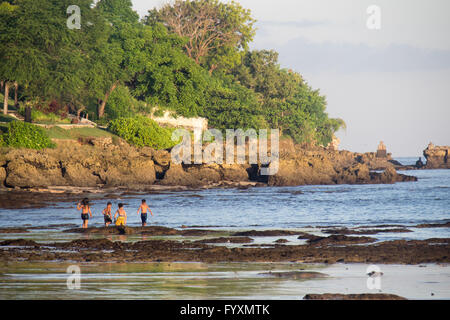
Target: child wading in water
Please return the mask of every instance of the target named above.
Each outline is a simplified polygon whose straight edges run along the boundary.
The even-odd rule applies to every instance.
[[[141,217],[142,225],[143,227],[147,225],[147,210],[149,211],[152,216],[153,216],[153,214],[151,210],[148,206],[145,199],[141,201],[143,202],[142,203],[138,209],[137,214],[141,213]]]
[[[127,215],[123,207],[124,205],[121,203],[119,203],[118,207],[119,207],[114,216],[116,226],[124,226],[126,225]],[[116,217],[117,215],[117,219]]]
[[[111,209],[112,207],[112,203],[108,201],[107,206],[103,211],[104,219],[105,226],[108,227],[112,222],[112,213]]]
[[[77,204],[77,210],[82,210],[81,217],[83,221],[82,228],[88,228],[88,222],[89,218],[92,218],[92,214],[91,209],[89,204],[89,200],[86,198]]]

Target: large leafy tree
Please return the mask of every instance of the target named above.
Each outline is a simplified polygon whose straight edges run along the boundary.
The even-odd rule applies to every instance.
[[[330,119],[326,112],[326,98],[317,90],[313,90],[304,80],[301,75],[290,70],[281,69],[278,63],[278,54],[273,50],[249,51],[242,60],[242,64],[233,69],[233,75],[237,81],[257,94],[262,104],[262,113],[270,127],[279,129],[281,134],[291,136],[297,143],[314,143],[326,145],[330,142],[334,133],[345,125],[341,119]]]
[[[162,24],[156,23],[151,27],[151,35],[152,41],[145,47],[145,51],[148,56],[147,60],[142,71],[137,73],[132,82],[134,95],[142,100],[146,101],[152,105],[171,109],[184,116],[197,116],[201,113],[206,102],[205,98],[208,85],[207,72],[199,66],[183,52],[182,48],[184,41],[176,35],[170,33]]]
[[[242,53],[248,50],[248,45],[252,40],[255,34],[254,23],[249,10],[245,9],[239,4],[233,1],[226,3],[216,0],[176,0],[171,4],[167,4],[158,10],[156,9],[150,10],[145,22],[150,25],[156,22],[163,23],[170,31],[188,40],[184,45],[185,53],[197,63],[208,69],[211,73],[218,68],[229,68],[239,63]]]
[[[110,96],[117,87],[124,84],[132,79],[137,72],[143,69],[148,59],[148,54],[144,51],[149,41],[151,41],[151,29],[142,25],[139,21],[139,16],[132,8],[131,0],[100,0],[96,7],[111,26],[112,30],[110,34],[106,45],[99,50],[98,58],[93,67],[101,72],[101,76],[96,84],[98,99],[98,117],[101,118],[105,115],[105,107]]]
[[[6,37],[7,33],[12,31],[12,27],[14,22],[14,10],[17,8],[9,2],[5,1],[0,4],[0,30],[3,32],[0,32],[0,43],[7,43]],[[4,102],[3,113],[7,115],[8,109],[9,88],[11,79],[16,77],[9,68],[5,68],[5,62],[6,46],[1,45],[0,50],[0,73],[1,89],[5,88],[4,97]]]
[[[283,132],[284,123],[287,117],[291,112],[288,101],[292,99],[297,89],[302,83],[302,79],[300,75],[281,69],[278,63],[278,53],[271,50],[249,51],[243,59],[242,64],[235,68],[233,72],[238,82],[257,93],[263,106],[263,111],[268,122],[272,128],[278,128]]]
[[[161,24],[155,23],[152,28],[152,43],[146,48],[149,58],[143,70],[137,74],[132,82],[134,95],[140,99],[145,100],[152,105],[174,110],[180,115],[188,117],[199,116],[207,118],[211,126],[218,129],[235,128],[255,128],[264,127],[265,123],[257,96],[253,91],[239,84],[229,76],[211,75],[183,52],[185,40],[170,32]]]
[[[222,78],[213,78],[209,83],[207,98],[207,103],[204,108],[202,116],[209,118],[209,125],[217,129],[257,129],[268,128],[268,124],[265,119],[262,110],[261,105],[256,94],[251,90],[237,83],[227,76]]]
[[[43,71],[45,57],[41,56],[37,49],[26,45],[30,39],[27,35],[17,31],[20,20],[19,6],[12,1],[2,1],[0,5],[0,79],[5,90],[4,97],[4,104],[3,113],[6,114],[8,110],[9,87],[14,83],[16,87],[16,97],[17,95],[17,86],[18,82],[23,83],[28,83],[32,75],[30,71],[35,74]]]
[[[45,101],[56,100],[62,104],[69,104],[80,108],[85,104],[89,95],[89,88],[91,80],[96,78],[95,69],[90,68],[91,62],[95,57],[95,47],[106,41],[107,26],[101,16],[91,8],[92,0],[81,0],[76,3],[81,9],[83,21],[80,29],[68,29],[67,24],[67,9],[73,2],[69,0],[13,0],[14,9],[0,24],[2,45],[0,50],[1,64],[0,69],[1,79],[18,82],[23,88],[25,97],[38,101]],[[3,18],[5,15],[2,9]]]

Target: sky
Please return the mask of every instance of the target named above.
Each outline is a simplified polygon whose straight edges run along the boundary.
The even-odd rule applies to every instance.
[[[250,49],[272,49],[280,53],[279,61],[282,67],[292,69],[300,73],[308,83],[327,97],[327,110],[330,116],[344,119],[348,129],[339,131],[337,135],[341,141],[340,149],[361,152],[375,151],[379,142],[383,140],[394,157],[414,156],[419,157],[430,141],[437,145],[450,145],[450,18],[450,1],[445,0],[250,0],[237,0],[244,7],[250,9],[257,22],[257,32]],[[143,17],[150,8],[162,6],[167,0],[132,0],[135,10]],[[367,10],[373,5],[377,6],[378,11]]]

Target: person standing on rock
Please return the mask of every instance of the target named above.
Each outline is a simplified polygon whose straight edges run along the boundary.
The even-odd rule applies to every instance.
[[[114,216],[116,226],[125,226],[126,224],[127,219],[127,215],[123,207],[125,206],[121,203],[119,203],[118,208]]]
[[[141,201],[143,202],[142,203],[138,209],[137,214],[141,213],[141,219],[143,228],[144,227],[147,225],[147,210],[149,211],[152,216],[153,216],[153,214],[151,210],[147,204],[145,199]]]
[[[82,201],[77,204],[77,210],[82,210],[81,217],[81,218],[83,221],[82,228],[88,228],[88,224],[89,218],[92,218],[92,214],[91,209],[89,204],[89,200],[86,198],[85,197]]]

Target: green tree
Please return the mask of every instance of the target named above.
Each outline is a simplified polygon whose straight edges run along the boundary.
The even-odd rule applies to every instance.
[[[253,39],[255,32],[254,25],[255,21],[251,16],[250,10],[245,9],[239,4],[233,1],[226,3],[216,0],[176,0],[171,4],[167,4],[158,10],[156,9],[151,10],[145,20],[147,24],[151,25],[157,22],[163,23],[170,31],[187,40],[184,46],[186,54],[197,63],[208,69],[210,73],[219,68],[229,68],[239,63],[242,53],[248,50],[248,45]]]
[[[102,118],[105,112],[105,108],[109,98],[115,89],[120,86],[131,80],[134,75],[144,67],[148,55],[143,51],[150,38],[151,30],[140,23],[139,22],[139,16],[132,8],[131,0],[100,0],[96,7],[111,26],[112,31],[105,46],[101,48],[98,56],[102,58],[96,60],[96,64],[94,68],[100,70],[102,76],[98,78],[99,81],[96,86],[99,98],[98,99],[98,117]]]
[[[202,109],[206,103],[206,95],[208,84],[208,74],[182,51],[183,40],[177,36],[169,33],[163,25],[159,24],[154,24],[151,29],[152,42],[145,49],[148,59],[142,71],[136,74],[135,78],[131,81],[134,87],[133,91],[136,97],[147,102],[152,105],[174,110],[179,114],[188,117],[193,116],[197,116],[202,113]]]
[[[317,90],[313,90],[304,80],[301,75],[290,70],[281,69],[278,63],[278,53],[271,50],[249,51],[242,60],[242,64],[233,69],[232,73],[237,81],[257,94],[262,105],[262,112],[270,128],[278,128],[282,134],[289,135],[298,143],[314,143],[326,145],[330,142],[335,131],[345,124],[339,119],[329,119],[326,109],[326,98]]]
[[[121,117],[128,117],[133,116],[137,107],[138,102],[133,98],[130,92],[129,87],[123,85],[119,85],[112,93],[110,97],[106,106],[105,113],[108,119],[115,119]]]
[[[15,87],[15,97],[17,97],[17,81],[23,82],[28,78],[27,65],[36,63],[36,56],[29,51],[29,60],[24,59],[24,57],[15,45],[14,40],[15,30],[17,26],[18,6],[13,4],[13,1],[4,1],[0,3],[0,43],[2,44],[0,47],[0,79],[2,83],[2,89],[4,88],[3,114],[8,114],[8,110],[9,88],[13,83]]]
[[[208,118],[210,126],[217,129],[254,129],[267,128],[268,125],[264,118],[261,107],[256,94],[251,90],[233,81],[229,78],[215,78],[210,81],[208,89],[207,100],[202,116]]]
[[[1,78],[7,80],[13,80],[18,82],[24,90],[24,96],[35,101],[58,101],[61,105],[70,104],[78,108],[85,104],[89,96],[89,86],[96,77],[94,69],[90,68],[91,62],[95,57],[95,46],[100,46],[106,41],[107,26],[99,14],[91,8],[93,0],[84,0],[76,1],[82,12],[83,21],[81,29],[68,29],[67,24],[67,9],[73,2],[69,0],[15,0],[14,4],[15,8],[0,24],[1,38],[0,58],[2,62],[0,69]]]

